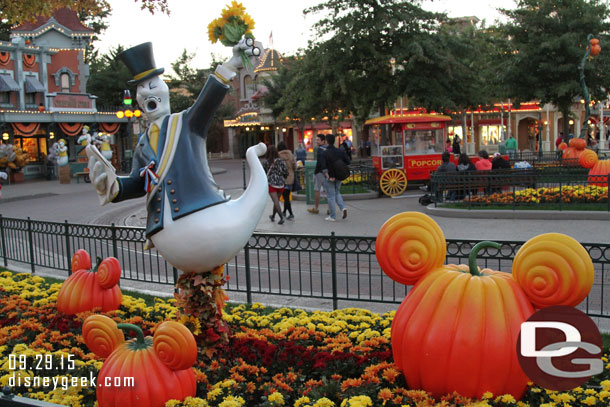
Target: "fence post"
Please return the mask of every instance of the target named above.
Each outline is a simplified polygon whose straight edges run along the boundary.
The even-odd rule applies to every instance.
[[[6,245],[4,229],[3,220],[4,219],[0,213],[0,230],[2,249],[2,254],[4,261],[4,266],[6,267],[8,266],[6,249]]]
[[[246,161],[244,160],[242,160],[242,168],[243,186],[243,190],[246,190]]]
[[[70,275],[72,274],[71,263],[71,254],[69,229],[69,225],[67,220],[65,220],[64,227],[64,231],[66,250],[66,254],[68,269],[68,274]]]
[[[35,272],[34,257],[33,238],[32,233],[31,219],[29,216],[27,219],[28,238],[31,269],[32,274],[36,273]]]
[[[114,223],[112,223],[111,226],[111,235],[112,241],[113,257],[114,257],[118,259],[118,250],[116,238],[116,228]]]
[[[246,286],[247,304],[250,305],[252,304],[252,291],[251,272],[250,268],[249,249],[249,240],[246,244],[244,248],[245,264],[246,282]]]
[[[332,290],[333,310],[337,310],[338,308],[337,280],[336,267],[336,247],[335,232],[331,232],[330,242],[331,254],[331,268],[332,286]]]
[[[176,267],[172,267],[173,271],[174,285],[174,292],[176,293],[180,292],[179,291],[177,284],[179,278],[178,275],[178,271]]]
[[[560,191],[559,200],[559,210],[562,211],[562,199],[563,201],[562,194],[562,179],[560,176],[559,181],[559,187]]]

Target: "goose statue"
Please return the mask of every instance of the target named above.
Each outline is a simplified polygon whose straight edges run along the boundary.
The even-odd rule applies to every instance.
[[[217,68],[214,75],[210,75],[195,103],[186,111],[170,114],[169,89],[160,76],[164,70],[155,66],[151,43],[144,43],[124,51],[118,56],[127,66],[134,78],[128,83],[137,87],[137,100],[150,126],[140,138],[134,151],[132,171],[128,176],[117,177],[113,168],[94,145],[88,145],[87,152],[92,182],[98,193],[101,205],[147,195],[147,215],[146,234],[148,247],[154,246],[169,263],[185,272],[204,273],[224,264],[239,252],[251,235],[263,212],[267,199],[267,178],[258,157],[266,152],[266,146],[261,143],[248,149],[246,156],[250,171],[250,184],[240,199],[232,200],[215,183],[208,165],[206,146],[207,131],[216,110],[222,102],[229,89],[229,84],[241,63],[240,50],[251,51],[243,39],[233,50],[233,58]]]

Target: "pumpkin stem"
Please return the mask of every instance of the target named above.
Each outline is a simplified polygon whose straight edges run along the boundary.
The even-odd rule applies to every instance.
[[[93,272],[97,272],[100,265],[103,259],[99,256],[97,256],[96,259],[97,262],[95,266],[92,270]]]
[[[136,325],[132,324],[124,323],[119,323],[118,325],[117,323],[117,328],[121,329],[127,332],[135,332],[137,338],[136,342],[140,345],[145,345],[145,338],[142,329]]]
[[[479,271],[476,262],[477,257],[478,253],[481,249],[489,247],[493,247],[497,249],[501,249],[501,245],[498,243],[490,241],[481,241],[474,246],[471,251],[469,255],[469,271],[471,275],[475,276],[479,276],[483,275]]]

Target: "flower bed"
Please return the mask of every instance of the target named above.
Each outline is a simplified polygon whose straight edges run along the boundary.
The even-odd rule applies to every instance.
[[[526,205],[546,203],[563,203],[567,204],[578,203],[607,203],[608,199],[608,187],[590,186],[579,186],[569,186],[546,188],[530,188],[513,192],[493,193],[488,195],[474,196],[466,197],[463,202],[474,204],[505,204],[510,205],[515,204],[522,205]]]
[[[425,392],[407,388],[403,377],[393,364],[389,336],[394,311],[381,315],[354,308],[331,312],[307,312],[296,309],[270,309],[254,303],[250,308],[243,305],[228,306],[223,317],[232,331],[229,344],[221,348],[216,358],[209,364],[200,363],[196,366],[197,396],[181,402],[169,401],[166,406],[216,406],[220,407],[267,406],[327,407],[332,406],[467,406],[606,406],[610,404],[610,364],[606,361],[605,371],[590,381],[591,388],[579,388],[563,393],[549,391],[533,386],[529,388],[523,400],[517,401],[509,395],[486,394],[482,400],[469,400],[454,394],[437,401]],[[57,389],[16,386],[15,391],[25,396],[70,406],[95,406],[95,388],[86,386],[60,386],[74,377],[96,376],[102,364],[85,346],[81,334],[82,322],[90,313],[67,316],[56,313],[55,304],[60,284],[49,284],[42,277],[0,272],[0,386],[8,385],[12,376],[32,380],[37,377],[55,377],[60,384]],[[106,314],[117,321],[140,325],[148,336],[162,320],[175,319],[177,312],[173,300],[156,299],[149,305],[142,299],[124,295],[121,309]],[[54,370],[10,369],[9,359],[11,355],[26,355],[28,365],[41,356],[51,359]],[[197,319],[184,316],[182,321],[195,332],[198,328]],[[60,363],[71,356],[76,360],[72,370]]]

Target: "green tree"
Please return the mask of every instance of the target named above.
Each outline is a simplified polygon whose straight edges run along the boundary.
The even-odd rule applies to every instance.
[[[574,102],[582,97],[583,93],[579,80],[579,66],[584,56],[587,45],[587,34],[593,33],[603,40],[608,38],[610,10],[606,0],[518,0],[516,10],[501,10],[511,20],[501,28],[509,39],[504,66],[503,77],[509,93],[518,101],[538,100],[542,103],[552,103],[562,112],[564,119],[569,117],[570,108]],[[585,63],[585,76],[589,90],[594,98],[607,98],[607,92],[602,92],[601,88],[610,89],[610,78],[607,72],[607,67],[610,60],[607,55],[601,55]],[[568,119],[564,121],[564,134],[568,134]]]
[[[382,112],[401,95],[401,91],[391,79],[392,71],[390,61],[393,57],[399,65],[404,63],[405,49],[418,33],[432,30],[437,24],[437,14],[425,11],[420,7],[421,1],[389,0],[385,1],[371,0],[329,0],[304,11],[308,13],[324,12],[325,16],[314,26],[319,39],[320,53],[323,57],[319,65],[323,70],[321,80],[327,79],[323,86],[327,93],[337,95],[340,103],[362,121],[368,117],[373,109]]]
[[[121,106],[123,102],[124,90],[128,88],[126,82],[133,78],[125,65],[117,59],[117,55],[125,49],[120,45],[115,48],[110,50],[108,54],[99,55],[97,51],[93,52],[90,61],[90,77],[87,83],[87,92],[98,97],[97,102],[97,106],[99,110],[112,109]]]
[[[75,10],[78,14],[85,13],[83,14],[94,16],[111,10],[109,3],[105,0],[16,0],[0,0],[0,20],[13,24],[21,23],[27,21],[35,21],[37,17],[42,16],[50,17],[55,10],[65,7]],[[166,0],[135,0],[140,2],[141,8],[147,10],[151,13],[160,12],[169,14],[169,8]]]
[[[171,65],[173,72],[168,78],[168,86],[170,89],[170,105],[172,112],[179,112],[187,109],[192,106],[202,89],[210,74],[214,72],[215,67],[220,63],[216,55],[212,55],[212,67],[205,69],[193,68],[191,63],[196,54],[183,50],[181,56],[175,61]],[[225,151],[224,136],[225,132],[224,127],[224,120],[232,117],[235,111],[235,106],[229,103],[223,103],[216,112],[212,122],[208,130],[207,143],[208,151],[215,152]]]

